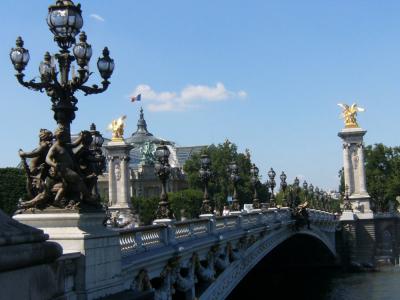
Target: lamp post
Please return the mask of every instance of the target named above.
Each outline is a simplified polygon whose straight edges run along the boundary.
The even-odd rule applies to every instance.
[[[97,184],[97,178],[93,177],[101,174],[104,162],[97,146],[104,141],[95,130],[81,132],[80,136],[71,143],[71,137],[70,126],[75,117],[78,101],[74,94],[79,90],[86,95],[104,92],[110,84],[109,79],[114,69],[114,61],[110,58],[108,49],[104,48],[102,57],[98,59],[97,66],[103,80],[101,87],[94,85],[85,85],[90,77],[89,64],[92,54],[91,45],[87,43],[87,35],[82,31],[83,21],[80,4],[76,5],[70,0],[57,0],[48,10],[47,23],[60,49],[55,55],[45,52],[43,61],[39,65],[39,80],[24,81],[24,71],[29,61],[29,51],[24,48],[24,42],[21,37],[17,38],[15,47],[11,49],[9,56],[16,71],[17,81],[23,86],[29,89],[46,93],[50,98],[55,119],[58,125],[54,133],[55,140],[51,149],[44,150],[40,153],[35,153],[36,157],[40,156],[41,164],[45,166],[44,170],[50,169],[52,173],[44,172],[39,177],[31,178],[27,169],[28,180],[36,180],[40,188],[31,195],[33,199],[21,202],[20,209],[37,208],[44,209],[50,206],[62,208],[83,209],[87,205],[94,207],[100,207],[98,194],[92,187]],[[74,71],[74,60],[79,67],[76,75]],[[79,42],[74,38],[79,35]]]
[[[210,204],[209,196],[208,191],[208,183],[212,175],[212,173],[210,169],[211,162],[210,157],[206,154],[202,154],[200,159],[201,165],[201,167],[199,171],[199,176],[204,186],[203,202],[201,208],[201,214],[212,214],[212,208]]]
[[[272,167],[268,173],[269,181],[269,185],[271,189],[271,194],[270,203],[269,207],[272,208],[276,207],[276,202],[274,193],[274,189],[276,185],[275,178],[276,174]]]
[[[281,189],[283,193],[283,197],[282,206],[285,207],[288,205],[286,195],[287,182],[286,181],[287,177],[285,173],[284,174],[283,170],[280,176],[281,184],[280,182]]]
[[[54,35],[54,41],[59,45],[60,51],[52,57],[49,52],[45,52],[44,59],[39,66],[40,82],[36,82],[35,79],[28,81],[24,80],[25,75],[23,72],[29,61],[29,51],[23,47],[24,43],[21,37],[18,37],[16,41],[16,47],[11,49],[10,58],[17,72],[15,76],[20,84],[29,89],[43,92],[44,90],[51,99],[54,116],[59,128],[62,128],[67,134],[68,143],[71,141],[70,130],[70,125],[75,117],[75,113],[78,109],[76,105],[78,101],[74,94],[77,90],[81,90],[85,95],[101,93],[107,89],[110,83],[108,80],[114,69],[114,61],[110,58],[108,47],[103,48],[103,57],[98,59],[97,64],[98,69],[103,80],[100,87],[96,85],[89,86],[85,85],[90,76],[89,64],[92,54],[92,50],[91,45],[87,43],[87,35],[82,31],[79,36],[79,42],[76,42],[75,38],[79,33],[83,25],[82,13],[80,4],[76,5],[70,0],[57,0],[55,4],[50,6],[48,10],[47,22],[50,30]],[[76,61],[79,67],[77,76],[73,72],[70,79],[70,70],[74,61]],[[70,49],[73,45],[73,55],[70,54]],[[55,61],[59,64],[57,69]]]
[[[93,122],[90,126],[90,131],[89,131],[92,137],[92,141],[89,147],[89,150],[94,154],[94,158],[92,162],[94,166],[96,176],[97,175],[101,175],[106,168],[106,163],[105,158],[103,155],[102,146],[104,142],[104,139],[100,132],[96,130],[96,126]],[[100,198],[98,191],[97,180],[97,176],[90,179],[95,182],[92,186],[92,193],[96,198]]]
[[[240,211],[240,204],[238,199],[237,198],[237,184],[240,179],[238,167],[235,161],[232,161],[229,166],[230,176],[230,180],[233,186],[233,191],[232,200],[231,211],[236,212]]]
[[[314,198],[314,188],[313,184],[310,184],[308,188],[308,192],[310,201],[310,206],[311,208],[315,208],[314,201],[315,203]]]
[[[155,164],[155,171],[161,182],[161,188],[160,201],[155,215],[157,219],[174,219],[173,211],[169,208],[168,197],[166,189],[166,184],[170,174],[170,166],[168,161],[169,159],[170,152],[167,146],[163,142],[156,148],[155,155],[157,160]]]
[[[250,170],[251,180],[251,182],[253,186],[254,191],[253,198],[253,209],[261,209],[261,206],[259,201],[258,196],[257,188],[259,184],[259,169],[255,166],[257,165],[253,164]]]
[[[292,202],[293,208],[298,206],[300,203],[299,195],[300,191],[300,180],[296,177],[295,177],[293,185],[295,195],[293,203]]]
[[[304,180],[303,185],[303,190],[305,201],[306,203],[308,200],[308,184],[306,180]]]

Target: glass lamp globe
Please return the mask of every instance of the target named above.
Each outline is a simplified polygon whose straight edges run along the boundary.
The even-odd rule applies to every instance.
[[[29,52],[27,49],[23,48],[24,43],[21,37],[18,37],[16,41],[16,47],[11,49],[10,54],[10,58],[13,64],[15,69],[19,72],[22,72],[25,68],[30,58]]]

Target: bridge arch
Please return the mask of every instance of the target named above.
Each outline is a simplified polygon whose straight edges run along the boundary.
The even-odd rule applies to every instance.
[[[263,239],[259,240],[246,250],[241,259],[230,264],[218,278],[208,288],[201,296],[199,300],[206,299],[225,299],[245,278],[249,273],[270,256],[278,257],[282,254],[284,260],[290,257],[289,249],[303,244],[303,249],[299,249],[305,255],[307,249],[313,251],[313,254],[307,258],[312,259],[317,254],[323,256],[319,258],[326,262],[329,260],[333,263],[337,255],[335,250],[334,235],[323,232],[316,226],[312,226],[311,230],[305,228],[295,231],[287,227],[276,230],[266,235]]]

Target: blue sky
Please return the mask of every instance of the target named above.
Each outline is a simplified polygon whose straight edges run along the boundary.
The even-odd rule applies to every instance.
[[[337,173],[342,164],[341,143],[336,133],[343,127],[337,102],[357,103],[367,110],[359,116],[359,124],[368,131],[365,140],[366,144],[381,143],[392,146],[399,145],[400,75],[400,1],[237,1],[231,0],[209,1],[128,1],[87,0],[82,2],[84,27],[94,52],[91,64],[93,83],[100,81],[95,64],[102,48],[107,45],[116,64],[109,90],[103,94],[85,97],[79,93],[78,113],[71,127],[74,132],[87,128],[94,121],[105,136],[111,135],[106,130],[108,123],[122,114],[128,115],[126,136],[135,131],[139,105],[130,103],[129,96],[139,91],[143,92],[142,103],[150,131],[160,137],[175,141],[180,145],[199,145],[223,142],[227,138],[238,145],[240,150],[249,149],[264,178],[268,168],[273,166],[277,173],[284,169],[290,182],[299,175],[316,185],[327,189],[337,187]],[[29,151],[37,145],[39,128],[55,129],[48,96],[20,87],[13,76],[14,72],[8,56],[17,36],[21,34],[32,57],[26,70],[27,78],[38,76],[37,69],[45,51],[56,52],[57,48],[45,21],[48,6],[52,1],[21,1],[3,0],[0,15],[2,25],[0,32],[1,108],[0,112],[2,151],[0,166],[15,166],[19,161],[17,153],[19,147]]]

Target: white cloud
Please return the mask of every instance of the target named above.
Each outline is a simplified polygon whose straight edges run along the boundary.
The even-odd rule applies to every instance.
[[[215,86],[197,85],[188,85],[179,92],[167,91],[158,92],[154,90],[147,84],[141,84],[137,86],[132,94],[132,97],[142,93],[142,99],[148,103],[147,107],[151,111],[182,111],[197,107],[202,103],[207,102],[216,102],[239,98],[247,98],[247,93],[243,90],[236,92],[231,91],[226,89],[223,83],[219,82]]]
[[[105,21],[105,19],[99,15],[97,14],[90,14],[90,17],[98,21],[103,22]]]

